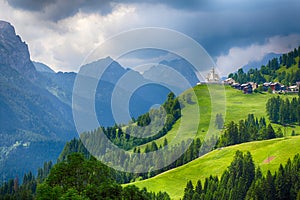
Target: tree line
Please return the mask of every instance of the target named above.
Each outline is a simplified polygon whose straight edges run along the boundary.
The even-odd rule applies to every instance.
[[[181,114],[181,106],[179,102],[178,98],[175,97],[174,93],[169,93],[167,99],[160,108],[156,109],[152,109],[148,112],[138,117],[137,120],[133,119],[133,121],[126,127],[118,125],[115,125],[111,127],[100,127],[96,130],[87,132],[81,135],[99,134],[103,133],[113,143],[117,146],[125,150],[129,150],[135,147],[149,142],[157,139],[165,135],[172,127],[175,122],[180,118]],[[140,137],[131,136],[134,134],[139,136]]]
[[[115,181],[110,168],[103,164],[93,157],[85,158],[83,154],[79,153],[73,153],[67,156],[67,159],[54,165],[45,179],[41,183],[39,177],[35,178],[31,172],[24,175],[23,182],[21,186],[18,185],[18,179],[11,180],[0,188],[0,199],[22,199],[51,200],[61,199],[84,200],[103,200],[110,199],[114,200],[125,199],[140,200],[138,199],[149,200],[169,200],[170,198],[166,192],[159,192],[157,193],[149,192],[145,189],[140,189],[135,186],[129,186],[123,187]]]
[[[275,132],[271,124],[266,125],[266,121],[264,117],[259,118],[261,119],[255,118],[253,114],[248,114],[248,118],[244,120],[240,120],[237,124],[233,121],[226,125],[224,132],[220,137],[217,143],[216,147],[221,147],[238,144],[246,142],[261,140],[271,139],[276,137],[280,137],[284,136],[280,128]]]
[[[211,200],[224,199],[229,200],[256,199],[269,200],[300,199],[300,186],[299,182],[300,178],[300,154],[295,155],[294,160],[288,159],[288,160],[285,166],[281,164],[276,172],[272,175],[270,171],[268,171],[266,176],[263,175],[259,167],[256,170],[251,154],[248,152],[244,154],[240,151],[237,151],[231,164],[223,173],[220,178],[216,176],[211,176],[205,179],[204,184],[199,179],[194,187],[192,181],[188,181],[184,191],[183,200]]]
[[[291,101],[287,98],[285,100],[283,99],[278,96],[276,97],[269,98],[266,104],[267,115],[268,115],[271,122],[281,124],[281,125],[294,124],[296,123],[300,125],[300,98],[298,97],[299,98],[294,97]]]
[[[34,199],[35,197],[36,191],[38,184],[41,184],[48,176],[53,166],[52,162],[50,161],[44,163],[43,167],[38,169],[38,172],[36,177],[32,172],[25,173],[21,182],[17,176],[13,179],[8,180],[8,181],[3,183],[0,188],[0,199],[12,200],[17,199]]]
[[[167,146],[169,141],[165,138],[163,146],[158,144],[153,140],[149,145],[148,143],[142,151],[140,147],[135,147],[133,150],[133,154],[128,155],[117,152],[108,152],[105,156],[100,159],[114,160],[118,160],[120,165],[126,166],[128,169],[132,169],[140,167],[137,163],[138,159],[143,156],[144,153],[153,152],[153,157],[146,160],[142,164],[155,167],[160,166],[165,166],[158,170],[151,170],[145,173],[131,173],[119,171],[112,169],[111,170],[115,180],[120,184],[127,183],[138,180],[149,178],[168,170],[180,166],[189,162],[210,151],[210,143],[215,142],[210,140],[202,143],[200,139],[196,137],[196,139],[189,141],[182,141],[182,142],[173,146]],[[65,145],[63,150],[58,159],[58,162],[61,162],[67,159],[68,155],[77,152],[83,153],[86,158],[91,157],[90,153],[86,148],[81,140],[77,139],[73,139]],[[106,143],[102,142],[94,144],[95,148],[93,151],[95,151],[98,149],[106,149]],[[100,137],[97,135],[89,135],[88,140],[90,146],[91,142],[96,140],[95,138]],[[173,160],[175,156],[180,154],[181,150],[186,148],[182,155],[178,157],[178,159]],[[156,152],[156,150],[160,149],[162,148],[165,150],[162,152]],[[187,142],[191,144],[187,147]],[[123,163],[120,162],[124,161]]]

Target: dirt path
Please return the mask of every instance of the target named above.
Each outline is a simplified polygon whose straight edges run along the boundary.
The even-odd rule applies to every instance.
[[[263,161],[263,163],[269,163],[276,157],[274,156],[269,156],[268,158]]]

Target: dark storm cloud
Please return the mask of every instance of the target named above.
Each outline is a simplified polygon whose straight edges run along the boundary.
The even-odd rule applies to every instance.
[[[137,4],[141,3],[152,4],[160,4],[165,5],[172,8],[179,9],[190,10],[194,10],[206,7],[207,3],[207,0],[201,0],[203,1],[195,0],[184,1],[180,0],[167,0],[163,1],[157,0],[147,0],[143,1],[137,0],[91,0],[87,1],[83,0],[9,0],[8,2],[12,7],[23,10],[40,12],[47,19],[55,21],[69,17],[74,15],[81,10],[81,11],[89,13],[90,12],[96,12],[102,15],[106,15],[112,12],[113,6],[121,3],[124,4]]]
[[[240,2],[229,1],[213,6],[213,9],[205,15],[200,15],[192,19],[185,25],[186,33],[190,33],[192,37],[202,44],[208,51],[214,55],[218,55],[230,49],[230,47],[237,46],[243,47],[254,43],[258,44],[262,44],[266,42],[266,39],[278,35],[283,36],[291,34],[300,34],[300,28],[298,19],[300,19],[300,1],[292,0],[288,0],[286,1],[265,1],[254,3],[240,1]]]
[[[105,36],[109,36],[125,30],[147,26],[155,26],[159,27],[170,28],[184,33],[196,40],[214,57],[220,56],[222,54],[227,54],[232,47],[240,47],[245,48],[254,44],[262,45],[266,43],[269,38],[276,36],[286,36],[292,34],[300,34],[300,28],[299,24],[300,14],[300,0],[246,0],[242,1],[238,0],[167,0],[163,1],[159,0],[69,0],[6,0],[13,8],[25,10],[31,12],[35,18],[56,22],[74,15],[79,12],[88,13],[96,13],[104,16],[110,13],[120,4],[130,5],[135,8],[132,15],[130,14],[126,15],[122,22],[114,24],[112,19],[111,29],[103,30]],[[136,57],[145,56],[137,53]],[[133,15],[134,20],[129,19]],[[153,56],[148,53],[147,56]]]
[[[55,3],[57,1],[55,0],[41,0],[43,1],[35,0],[9,0],[8,3],[12,6],[16,8],[22,9],[24,10],[35,11],[39,11],[44,9],[45,7]]]
[[[96,12],[102,15],[106,15],[112,11],[112,7],[114,2],[109,0],[91,0],[87,1],[83,0],[9,0],[8,2],[12,7],[28,11],[34,11],[41,14],[41,16],[48,20],[57,21],[74,15],[80,11],[87,12],[85,13]]]

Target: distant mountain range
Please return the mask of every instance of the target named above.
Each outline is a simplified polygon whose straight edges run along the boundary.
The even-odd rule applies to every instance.
[[[56,160],[66,141],[78,136],[76,131],[72,114],[72,97],[73,87],[77,74],[73,72],[60,72],[56,73],[49,67],[42,63],[31,61],[27,45],[21,39],[15,32],[14,27],[7,22],[0,21],[0,66],[1,70],[0,79],[0,124],[0,176],[4,180],[17,176],[22,177],[24,172],[32,171],[35,172],[38,167],[42,166],[44,161]],[[142,114],[147,112],[152,105],[156,104],[160,104],[164,102],[170,90],[165,86],[154,84],[139,73],[132,70],[123,68],[119,63],[108,57],[83,66],[82,69],[95,69],[103,67],[109,64],[100,81],[96,90],[95,101],[96,114],[101,126],[111,126],[117,123],[126,123],[130,120],[125,118],[120,121],[115,122],[111,108],[112,94],[116,87],[123,92],[133,92],[129,102],[130,116],[136,118]],[[126,74],[130,74],[130,78],[144,84],[143,86],[134,91],[127,91],[126,85],[116,85],[119,79]],[[163,64],[173,67],[189,79],[194,86],[197,83],[196,76],[191,74],[192,71],[180,66],[184,61],[179,60]],[[151,79],[151,69],[147,73]],[[128,108],[120,106],[120,110]],[[178,91],[183,90],[178,87]]]
[[[253,69],[258,68],[256,69],[260,69],[262,65],[266,65],[268,62],[268,61],[273,59],[274,58],[278,58],[282,55],[281,54],[269,53],[270,54],[266,54],[261,60],[257,61],[252,61],[247,64],[241,68],[243,69],[243,70],[246,74],[251,68]]]

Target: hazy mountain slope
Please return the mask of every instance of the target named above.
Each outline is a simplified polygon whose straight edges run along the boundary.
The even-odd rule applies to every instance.
[[[165,60],[160,62],[160,63],[158,64],[167,66],[175,70],[176,71],[188,81],[191,86],[195,86],[199,81],[198,77],[196,76],[194,68],[189,62],[184,59],[173,59],[175,60],[167,61]],[[157,78],[157,70],[159,69],[161,73],[162,67],[160,66],[154,66],[144,72],[143,75],[146,79],[156,80]],[[165,78],[167,79],[171,77],[166,76]],[[163,75],[165,74],[166,75],[169,73],[162,73]],[[162,79],[161,77],[158,81]]]
[[[268,54],[266,54],[261,60],[257,61],[252,61],[248,63],[242,67],[244,71],[244,72],[248,72],[251,68],[253,69],[258,68],[256,69],[260,69],[262,65],[266,65],[268,62],[268,61],[273,59],[274,58],[279,58],[280,56],[280,54],[270,53]]]

